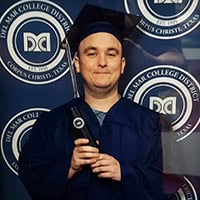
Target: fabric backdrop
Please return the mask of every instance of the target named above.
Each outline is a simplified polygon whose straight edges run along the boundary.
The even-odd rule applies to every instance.
[[[125,54],[127,58],[126,70],[120,82],[120,91],[121,95],[144,106],[161,113],[163,130],[162,135],[164,165],[163,176],[165,193],[172,195],[174,200],[200,200],[200,161],[199,157],[200,151],[200,104],[199,100],[200,96],[200,4],[199,0],[76,0],[34,0],[9,0],[5,1],[0,0],[0,133],[1,144],[0,163],[0,200],[26,200],[31,199],[18,177],[18,158],[21,148],[26,141],[33,125],[42,112],[46,112],[68,101],[73,98],[73,91],[67,62],[64,50],[60,50],[59,45],[65,34],[84,5],[88,3],[129,13],[135,13],[142,17],[133,36],[125,41]],[[81,85],[81,79],[78,84]]]

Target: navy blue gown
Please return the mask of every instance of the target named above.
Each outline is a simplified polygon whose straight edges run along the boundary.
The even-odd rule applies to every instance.
[[[119,200],[162,200],[162,159],[160,119],[158,114],[126,99],[122,98],[108,111],[101,127],[93,111],[82,97],[74,100],[47,113],[42,114],[35,124],[28,140],[21,151],[19,159],[19,175],[33,200],[41,200]],[[89,166],[85,166],[82,171],[77,173],[68,181],[67,176],[70,165],[71,158],[74,145],[72,136],[70,133],[71,122],[66,112],[70,107],[75,105],[79,107],[94,136],[100,143],[100,151],[113,156],[120,162],[121,170],[121,182],[108,179],[101,179],[92,173]]]

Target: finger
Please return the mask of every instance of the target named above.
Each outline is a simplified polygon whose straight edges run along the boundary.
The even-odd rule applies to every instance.
[[[94,167],[102,165],[112,165],[113,161],[113,157],[106,154],[99,154],[99,156],[97,162],[98,163],[95,163]]]
[[[99,172],[97,176],[100,178],[112,178],[112,174],[109,172],[101,172],[100,174]]]
[[[89,158],[87,159],[83,158],[85,159],[79,159],[78,161],[79,165],[83,166],[84,165],[90,165],[96,162],[96,159],[94,158]]]
[[[110,168],[112,167],[106,166],[98,166],[100,167],[96,167],[92,168],[92,172],[95,173],[103,173],[107,172],[108,173],[109,172],[110,173],[112,169]]]
[[[75,145],[77,146],[84,145],[89,143],[89,140],[86,138],[78,138],[80,139],[76,139],[74,142]]]
[[[99,149],[95,147],[85,145],[83,146],[78,146],[77,148],[78,152],[85,152],[98,153],[99,151]]]
[[[109,166],[110,162],[109,162],[105,160],[99,160],[99,156],[98,155],[97,160],[93,165],[90,166],[93,168],[99,167],[102,166]]]
[[[97,160],[99,156],[99,154],[98,153],[88,152],[83,152],[78,154],[80,155],[78,157],[81,159],[89,159],[94,158],[97,162]]]
[[[97,160],[98,154],[90,153],[74,153],[74,154],[72,158],[71,165],[75,168],[79,168],[83,165],[90,164],[90,165],[95,163]]]

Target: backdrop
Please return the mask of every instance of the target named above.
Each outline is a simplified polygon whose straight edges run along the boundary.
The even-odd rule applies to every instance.
[[[0,200],[27,200],[31,199],[18,177],[18,158],[21,148],[26,141],[33,125],[42,112],[46,112],[68,101],[73,98],[72,86],[64,50],[60,50],[59,43],[84,5],[88,3],[129,13],[139,14],[142,18],[131,39],[125,41],[125,52],[127,59],[126,71],[120,82],[120,91],[123,96],[144,106],[154,110],[162,114],[162,136],[164,165],[163,176],[165,193],[171,195],[173,200],[200,200],[200,161],[199,157],[200,151],[200,101],[200,39],[200,4],[199,0],[86,0],[50,0],[20,0],[0,0],[0,105],[0,148],[1,152],[0,161]]]

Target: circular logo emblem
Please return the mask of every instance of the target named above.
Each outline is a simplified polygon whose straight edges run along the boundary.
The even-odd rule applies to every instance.
[[[194,186],[189,179],[184,176],[185,183],[183,183],[183,184],[178,190],[175,194],[175,198],[178,200],[198,200],[197,194]]]
[[[80,117],[76,117],[73,121],[73,126],[78,129],[79,129],[83,128],[85,124],[84,120]]]
[[[163,39],[172,39],[180,37],[185,35],[189,33],[195,29],[200,23],[200,4],[199,0],[139,0],[135,1],[131,0],[124,0],[125,9],[127,13],[136,13],[143,17],[137,27],[140,30],[147,35],[154,38]]]
[[[22,147],[27,140],[33,125],[41,113],[49,111],[48,109],[40,108],[34,108],[26,110],[25,110],[17,114],[9,120],[9,121],[6,125],[1,136],[1,151],[4,159],[7,165],[13,173],[14,172],[17,176],[18,168],[18,162],[19,154],[21,150]]]
[[[65,33],[69,28],[72,23],[72,21],[68,14],[60,7],[51,1],[44,0],[30,1],[24,0],[18,2],[13,5],[4,13],[0,19],[0,37],[1,49],[3,49],[0,59],[0,61],[6,70],[14,77],[24,82],[31,84],[46,84],[54,81],[60,78],[68,72],[68,65],[64,57],[65,51],[60,48],[60,41],[65,37]]]
[[[186,71],[177,67],[169,65],[159,65],[148,68],[142,71],[134,77],[132,79],[129,83],[125,89],[123,96],[135,102],[165,115],[166,119],[170,123],[173,130],[176,134],[176,141],[178,142],[184,139],[190,135],[198,126],[200,122],[199,109],[200,111],[200,85],[193,76]]]

